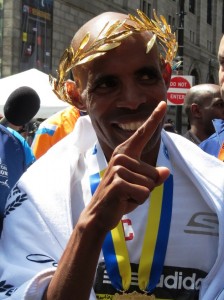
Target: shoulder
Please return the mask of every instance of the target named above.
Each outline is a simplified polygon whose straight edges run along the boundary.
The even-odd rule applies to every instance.
[[[24,137],[16,131],[10,128],[8,128],[8,129],[17,140],[18,140],[22,147],[24,154],[25,158],[25,162],[27,168],[28,167],[35,161],[35,158],[33,152],[31,148]]]
[[[16,137],[20,142],[22,144],[24,144],[25,140],[23,136],[15,130],[8,127],[7,126],[8,131],[10,131],[12,135]]]
[[[19,180],[19,184],[27,194],[31,195],[33,201],[42,201],[49,202],[52,198],[52,203],[65,197],[65,191],[69,191],[70,184],[74,185],[76,181],[80,179],[80,174],[85,171],[83,162],[86,152],[96,141],[95,133],[88,117],[82,117],[78,123],[73,132],[61,140],[44,155],[39,158],[23,175]]]
[[[200,142],[199,146],[201,149],[209,154],[217,157],[218,155],[219,150],[221,145],[220,146],[219,139],[216,133],[215,133],[209,137],[209,138],[205,140],[201,143]]]
[[[64,163],[68,161],[70,156],[74,157],[86,152],[96,141],[96,136],[89,117],[87,116],[83,116],[78,119],[75,127],[72,132],[59,141],[44,154],[41,158],[37,160],[34,165],[36,165],[40,159],[41,163],[44,160],[46,164],[53,164],[51,165],[59,164],[63,161]],[[44,163],[42,163],[42,164],[44,168]]]
[[[190,179],[193,185],[194,185],[200,190],[204,193],[209,193],[211,199],[220,199],[217,201],[224,201],[223,197],[224,193],[224,164],[219,160],[215,157],[205,152],[199,147],[193,143],[181,136],[169,133],[163,133],[163,141],[168,151],[172,166],[181,171],[182,175]],[[216,190],[216,194],[213,193],[214,189]]]
[[[0,134],[2,147],[4,144],[4,149],[8,148],[13,149],[13,147],[15,151],[22,150],[23,150],[23,145],[22,141],[23,137],[21,136],[22,139],[19,138],[20,134],[19,134],[14,130],[9,128],[3,127],[5,126],[0,125]]]
[[[77,119],[80,115],[79,110],[72,106],[67,107],[67,108],[60,111],[59,111],[48,118],[41,123],[39,127],[41,128],[42,127],[46,126],[47,124],[51,124],[60,125],[64,119],[73,119],[77,120]]]
[[[7,128],[4,126],[0,124],[0,135],[2,136],[6,136],[10,138],[13,138],[14,136],[12,131],[8,128]]]
[[[203,151],[199,146],[180,135],[179,134],[169,133],[165,132],[165,135],[163,132],[163,140],[165,141],[165,145],[169,148],[169,152],[174,154],[175,156],[182,157],[182,158],[184,162],[190,165],[194,165],[191,167],[200,168],[205,168],[205,169],[211,166],[217,167],[222,169],[223,172],[224,164],[215,157]]]

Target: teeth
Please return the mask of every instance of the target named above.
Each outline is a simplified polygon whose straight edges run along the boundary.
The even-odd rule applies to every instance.
[[[133,122],[129,123],[123,124],[118,124],[118,128],[119,127],[124,130],[129,131],[134,131],[138,129],[144,122]]]

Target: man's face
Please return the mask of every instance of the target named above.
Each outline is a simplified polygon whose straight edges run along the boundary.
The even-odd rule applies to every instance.
[[[214,127],[212,121],[214,119],[224,119],[224,101],[221,97],[220,91],[218,88],[217,91],[212,93],[208,92],[206,97],[203,98],[203,107],[201,108],[201,112],[204,126],[204,130],[206,131],[208,135],[210,135],[215,132],[214,131]]]
[[[146,44],[147,40],[139,36],[134,36],[123,41],[122,45],[98,59],[95,59],[89,66],[88,71],[85,69],[80,76],[81,95],[101,145],[107,158],[109,159],[115,147],[131,136],[136,129],[149,117],[157,105],[162,100],[166,100],[166,87],[162,75],[156,47],[151,50],[150,53],[146,54]],[[162,122],[154,135],[147,150],[152,150],[159,141],[161,129],[163,125]]]

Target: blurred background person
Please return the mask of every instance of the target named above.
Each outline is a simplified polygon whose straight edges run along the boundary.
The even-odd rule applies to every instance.
[[[164,124],[163,128],[167,131],[169,132],[178,133],[175,127],[175,125],[172,119],[167,119]]]
[[[188,118],[188,130],[183,137],[185,137],[193,142],[198,145],[199,144],[206,139],[215,132],[215,129],[212,120],[217,118],[224,119],[224,102],[221,96],[220,89],[219,85],[211,84],[205,83],[207,84],[201,84],[191,87],[185,97],[184,102],[184,109],[186,114]]]
[[[35,158],[31,149],[24,137],[19,133],[22,129],[34,116],[38,111],[40,107],[40,99],[37,93],[31,88],[24,86],[13,91],[9,96],[4,106],[4,116],[1,116],[0,125],[0,231],[1,233],[5,204],[8,196],[14,185],[20,177],[27,169],[29,166],[35,162]]]
[[[35,133],[34,139],[31,146],[33,152],[37,160],[44,154],[55,144],[68,134],[73,130],[76,122],[80,115],[80,111],[73,106],[70,106],[65,109],[51,116],[42,122],[39,127]]]
[[[31,149],[24,138],[20,134],[14,130],[6,127],[0,124],[0,232],[1,234],[5,204],[8,196],[10,192],[14,185],[20,177],[35,160],[34,156]]]
[[[215,132],[209,137],[205,140],[199,145],[201,149],[210,154],[218,158],[223,161],[224,161],[224,119],[222,115],[219,118],[217,115],[217,119],[213,121]],[[223,36],[220,41],[218,53],[219,69],[219,81],[221,96],[224,102],[224,36]],[[219,110],[223,111],[223,108]]]

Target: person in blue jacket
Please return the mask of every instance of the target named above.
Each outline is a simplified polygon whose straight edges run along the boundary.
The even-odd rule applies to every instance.
[[[20,177],[35,160],[35,158],[30,147],[24,138],[16,131],[12,129],[6,127],[0,124],[0,232],[1,234],[3,220],[4,216],[4,210],[6,201],[11,189]]]
[[[215,129],[215,133],[213,134],[201,143],[199,145],[200,148],[206,152],[218,158],[223,161],[224,161],[224,120],[222,119],[215,119],[214,118],[213,123]],[[219,83],[221,91],[221,96],[223,100],[224,98],[224,35],[221,39],[218,52],[219,70]]]
[[[211,135],[208,139],[204,140],[203,142],[199,144],[199,147],[204,151],[224,161],[224,120],[220,119],[215,119],[214,118],[213,123],[215,129],[215,133]]]

